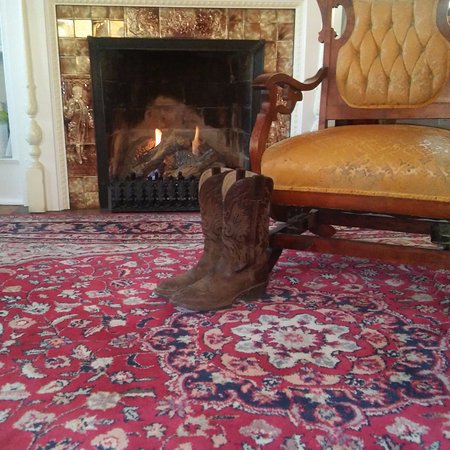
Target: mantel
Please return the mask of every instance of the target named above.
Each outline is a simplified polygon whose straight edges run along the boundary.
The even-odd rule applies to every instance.
[[[230,0],[147,0],[77,0],[75,3],[74,0],[47,0],[47,3],[52,5],[65,4],[90,5],[103,5],[112,6],[116,5],[125,6],[138,6],[175,7],[187,7],[232,8],[276,8],[280,9],[301,7],[304,0],[292,0],[288,1],[280,0]]]

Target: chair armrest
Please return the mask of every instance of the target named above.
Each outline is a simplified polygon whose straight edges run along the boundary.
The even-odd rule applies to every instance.
[[[261,157],[267,146],[271,124],[278,119],[278,114],[289,115],[292,113],[297,103],[303,99],[303,92],[315,89],[323,80],[327,74],[327,68],[321,68],[313,77],[301,82],[286,74],[282,73],[268,73],[260,75],[253,81],[253,88],[261,90],[261,106],[254,125],[250,140],[249,150],[250,154],[251,170],[259,173],[261,166]]]

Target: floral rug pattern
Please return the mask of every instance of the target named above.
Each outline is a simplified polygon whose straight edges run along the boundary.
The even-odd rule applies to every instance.
[[[191,268],[202,252],[202,236],[198,214],[137,214],[0,216],[0,440],[2,450],[99,449],[242,449],[249,450],[272,449],[441,449],[450,448],[450,379],[449,375],[450,309],[450,271],[431,269],[304,252],[285,251],[273,271],[266,294],[256,302],[237,301],[231,309],[197,314],[175,306],[153,292],[159,282]],[[398,237],[378,236],[390,240]]]

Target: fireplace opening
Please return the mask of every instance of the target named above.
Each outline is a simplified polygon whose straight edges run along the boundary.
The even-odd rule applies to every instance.
[[[251,86],[252,80],[264,70],[264,42],[251,40],[229,40],[118,38],[103,38],[89,37],[89,44],[97,156],[100,206],[114,211],[149,210],[198,210],[197,188],[200,175],[205,169],[216,166],[248,168],[248,144],[259,102]]]

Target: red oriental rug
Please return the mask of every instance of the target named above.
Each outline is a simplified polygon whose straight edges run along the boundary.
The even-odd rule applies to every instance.
[[[181,309],[153,293],[155,286],[162,280],[186,270],[195,263],[202,251],[202,238],[198,214],[117,214],[0,216],[0,446],[1,450],[124,449],[240,449],[245,450],[280,449],[430,449],[450,449],[450,382],[449,378],[450,302],[450,271],[435,271],[421,267],[387,264],[361,259],[285,251],[274,269],[266,295],[254,303],[237,302],[232,308],[216,312],[196,313]],[[394,240],[402,236],[371,233],[370,238]]]

